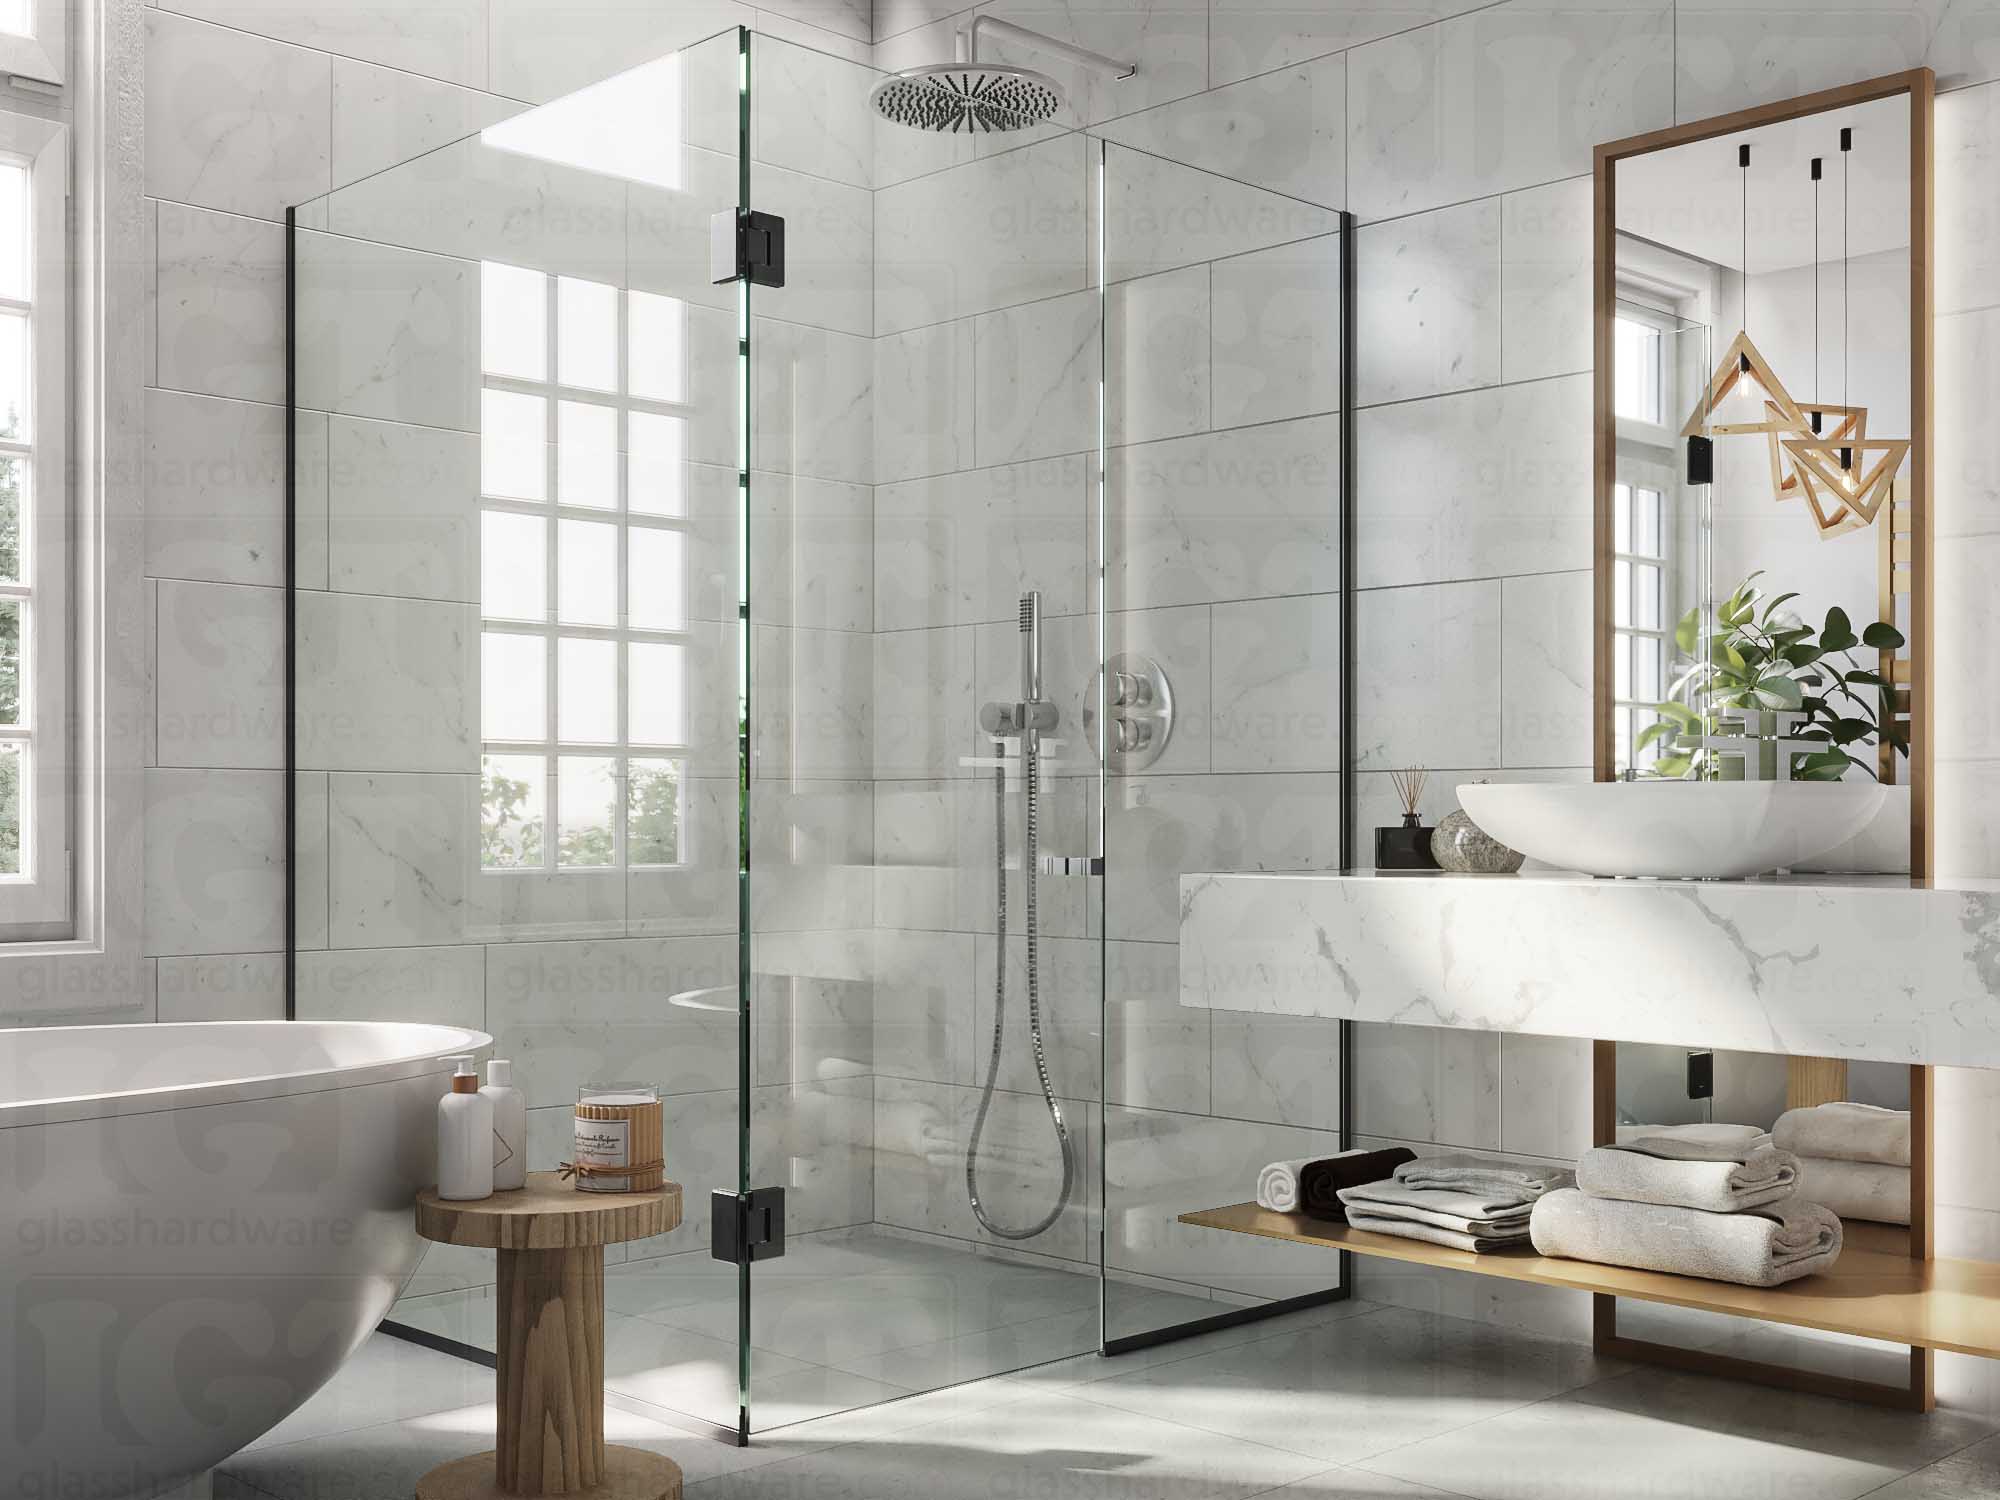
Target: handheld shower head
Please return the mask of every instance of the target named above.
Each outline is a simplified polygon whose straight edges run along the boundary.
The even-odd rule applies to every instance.
[[[979,61],[980,39],[988,33],[1091,69],[1124,78],[1134,75],[1136,67],[989,16],[980,16],[958,33],[957,62],[919,66],[880,80],[870,92],[870,103],[877,113],[891,123],[939,133],[1009,132],[1053,121],[1065,102],[1061,86],[1046,74],[1018,65]]]

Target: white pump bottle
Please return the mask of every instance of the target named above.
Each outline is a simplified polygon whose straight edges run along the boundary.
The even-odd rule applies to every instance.
[[[438,1108],[438,1197],[455,1202],[488,1198],[494,1190],[493,1102],[479,1092],[479,1081],[473,1055],[464,1053],[447,1059],[456,1065],[451,1091],[441,1098]]]
[[[511,1084],[511,1061],[496,1058],[488,1063],[488,1082],[479,1094],[490,1102],[493,1114],[493,1187],[495,1191],[512,1191],[526,1187],[526,1114],[524,1097]]]

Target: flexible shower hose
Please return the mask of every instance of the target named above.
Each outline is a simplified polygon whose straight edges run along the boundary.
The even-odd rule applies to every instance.
[[[1059,1142],[1062,1166],[1061,1189],[1049,1213],[1030,1227],[1017,1229],[1001,1225],[987,1214],[977,1186],[977,1164],[979,1145],[993,1099],[1002,1052],[1006,993],[1007,906],[1004,760],[995,770],[997,917],[994,1026],[988,1068],[966,1155],[966,1184],[971,1207],[979,1223],[992,1235],[1012,1241],[1032,1239],[1049,1229],[1062,1214],[1072,1193],[1075,1175],[1074,1145],[1052,1085],[1046,1059],[1039,1006],[1039,928],[1037,898],[1039,767],[1039,736],[1031,730],[1022,733],[1022,768],[1024,799],[1024,895],[1026,910],[1026,993],[1031,1044],[1040,1087]],[[996,759],[1002,759],[1004,746],[995,744]]]

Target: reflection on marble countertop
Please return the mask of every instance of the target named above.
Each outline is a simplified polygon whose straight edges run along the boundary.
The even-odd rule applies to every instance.
[[[1185,875],[1181,890],[1181,1003],[1202,1008],[1881,1061],[2000,1068],[2000,881],[1958,881],[1921,886],[1904,877],[1786,877],[1727,882],[1603,880],[1560,871],[1506,876],[1409,876],[1325,873]]]

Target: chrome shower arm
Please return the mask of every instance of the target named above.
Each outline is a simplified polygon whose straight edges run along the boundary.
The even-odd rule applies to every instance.
[[[957,61],[961,63],[978,63],[981,36],[990,36],[1015,42],[1046,54],[1123,79],[1137,73],[1137,64],[1122,61],[1088,50],[992,16],[980,15],[968,26],[957,31]]]

